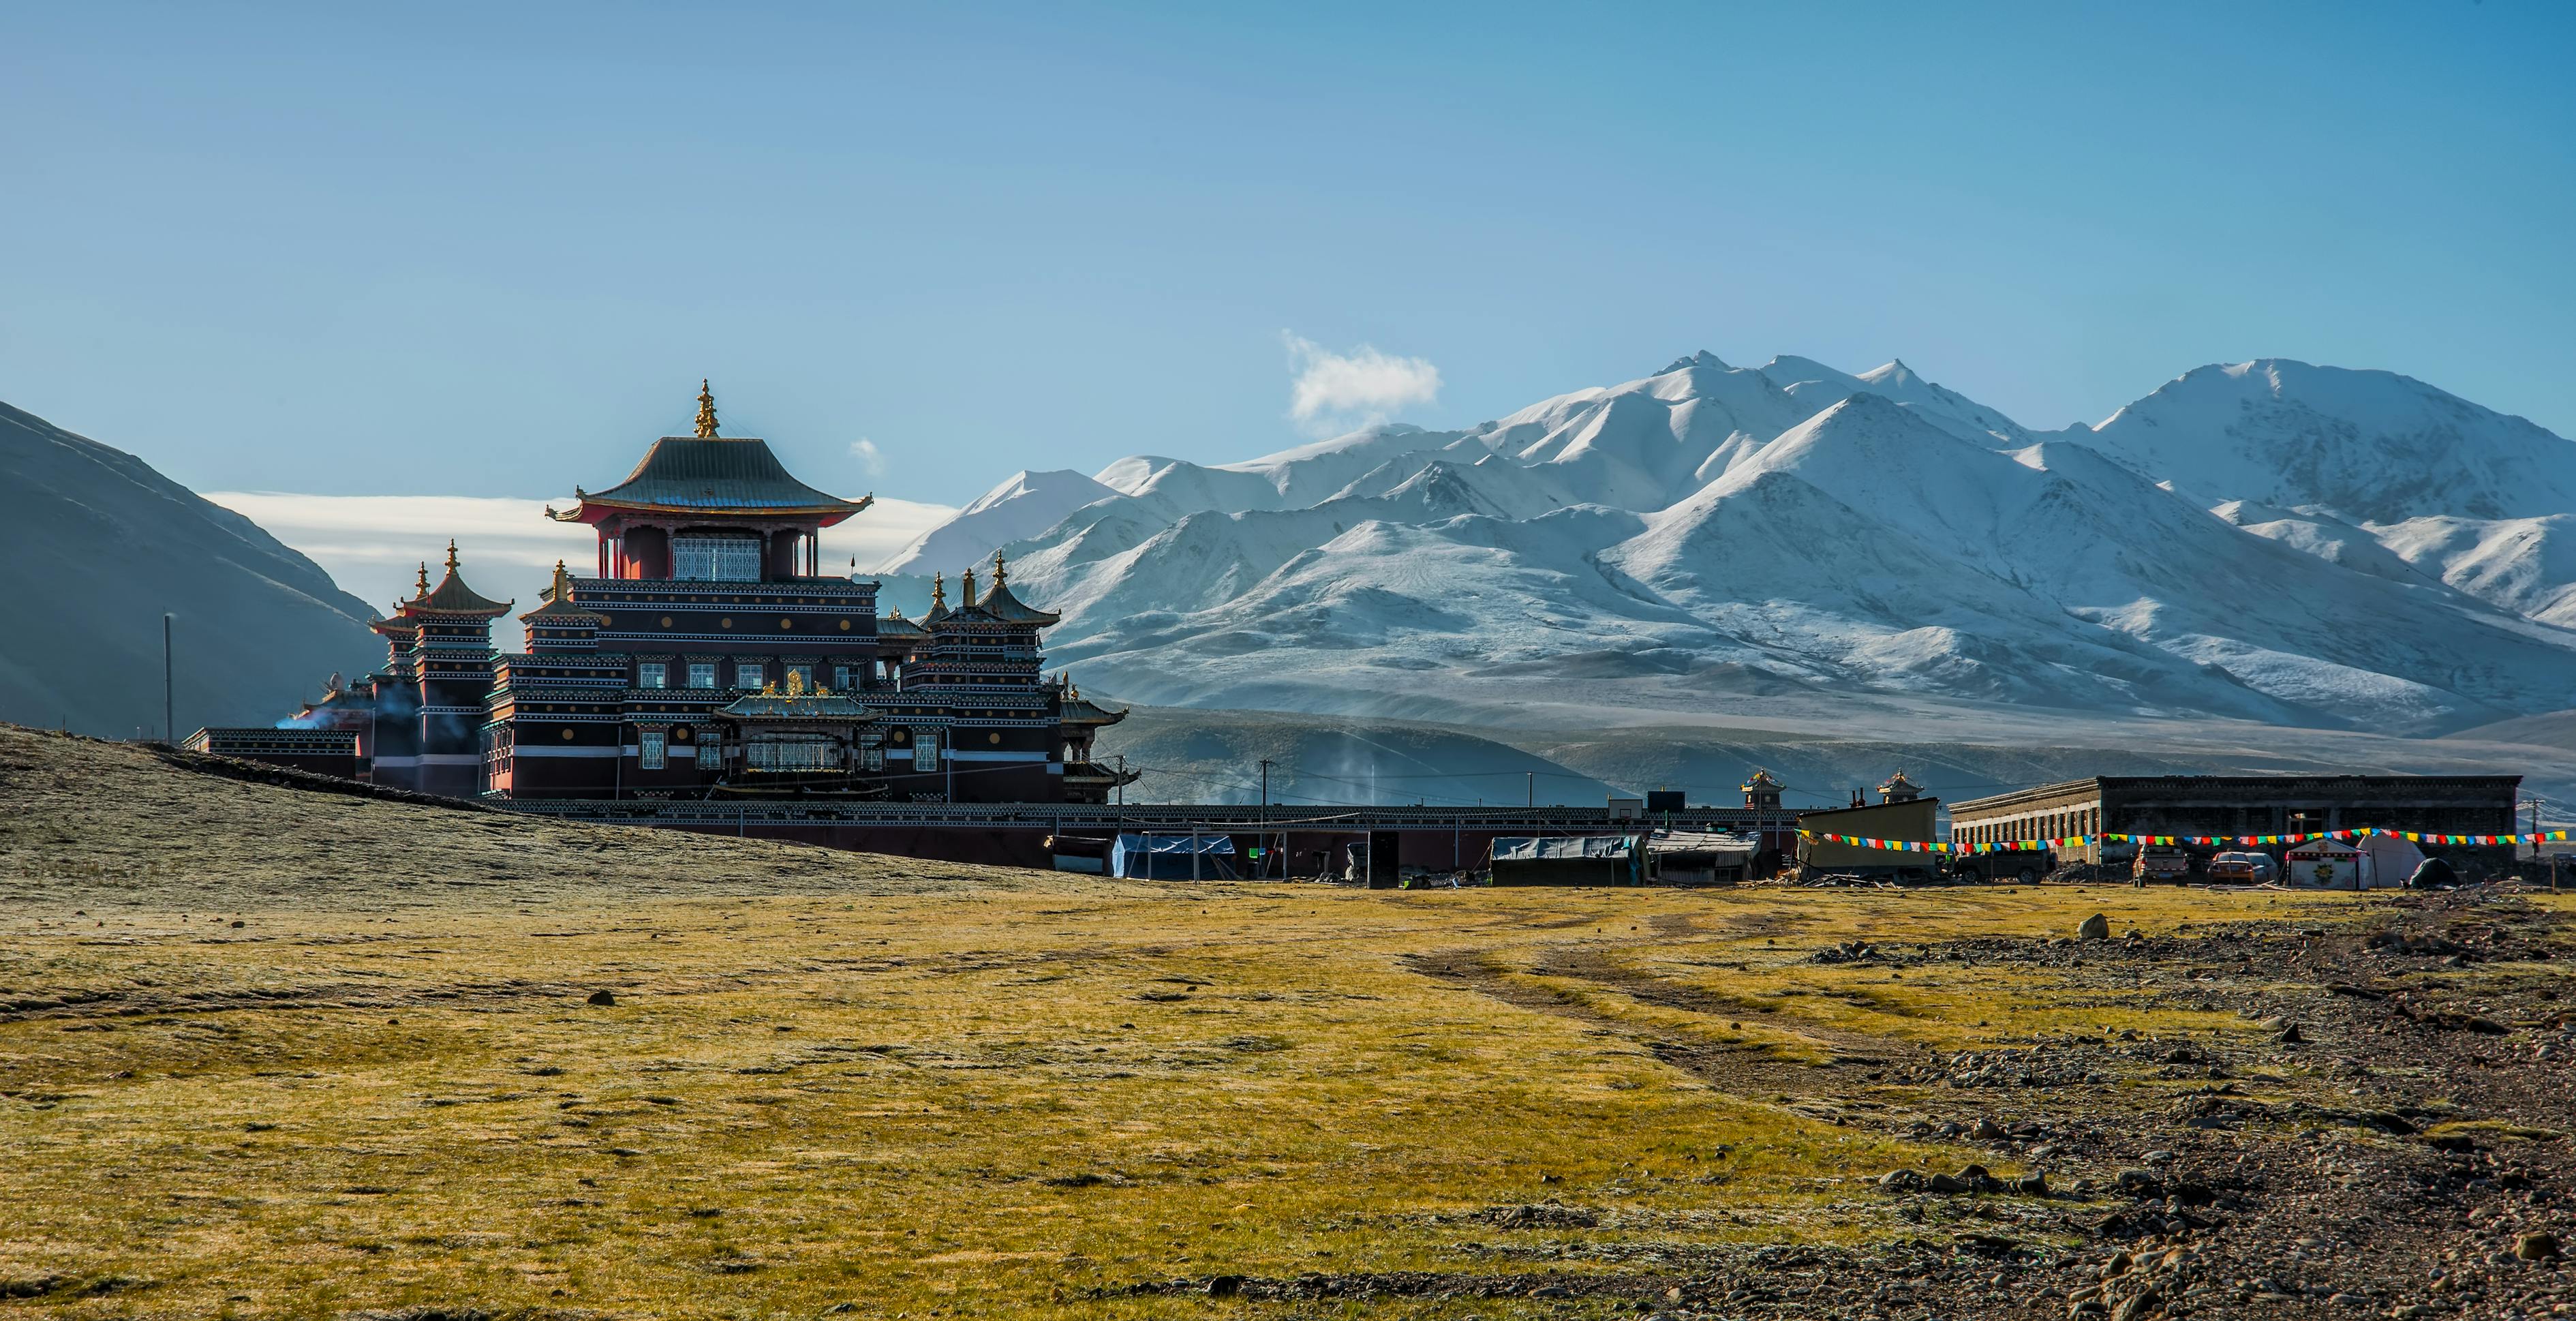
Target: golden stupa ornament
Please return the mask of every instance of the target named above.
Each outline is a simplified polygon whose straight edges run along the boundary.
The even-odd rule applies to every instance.
[[[452,537],[447,548],[445,567],[451,574],[457,571],[459,566],[456,541]]]
[[[706,378],[702,378],[702,389],[698,398],[699,408],[695,425],[696,438],[709,439],[718,438],[718,423],[709,383]]]
[[[970,567],[961,574],[961,599],[963,607],[972,608],[977,604],[977,589],[974,569]]]
[[[934,610],[944,609],[945,605],[944,592],[944,572],[934,574],[934,589],[932,606]],[[424,591],[425,589],[425,569],[424,571]]]
[[[426,568],[426,561],[419,564],[416,580],[416,597],[426,597],[430,591]]]
[[[1006,585],[1006,563],[1002,551],[998,549],[994,552],[993,560],[992,583],[994,588],[998,589]]]
[[[802,697],[805,693],[805,678],[803,669],[790,667],[786,675],[785,694],[791,697]]]

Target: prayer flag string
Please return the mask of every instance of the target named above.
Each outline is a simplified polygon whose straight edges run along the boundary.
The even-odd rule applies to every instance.
[[[2471,835],[2364,828],[2297,834],[2272,834],[2229,836],[2196,836],[2107,833],[1961,844],[1947,841],[1899,840],[1811,831],[1801,828],[1796,833],[1804,839],[1881,851],[1972,855],[2013,852],[2039,852],[2086,847],[2101,843],[2135,843],[2153,846],[2294,846],[2318,840],[2355,841],[2381,835],[2421,844],[2496,847],[2570,841],[2572,831],[2566,829],[2512,834]]]

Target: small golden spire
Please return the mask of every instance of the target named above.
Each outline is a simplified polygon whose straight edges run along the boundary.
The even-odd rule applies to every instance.
[[[429,585],[426,568],[426,562],[422,561],[419,565],[416,581],[416,595],[424,597],[429,593]]]
[[[992,584],[996,590],[1006,585],[1006,562],[1002,551],[998,549],[994,552],[993,561]]]
[[[961,574],[961,596],[963,608],[973,608],[977,602],[977,592],[974,569],[970,567]]]
[[[551,599],[558,604],[568,601],[571,595],[569,581],[569,576],[565,561],[559,559],[554,571]]]
[[[709,383],[702,377],[702,389],[698,397],[699,409],[696,420],[696,438],[718,438],[718,424]]]
[[[447,548],[445,567],[452,574],[458,570],[458,559],[457,546],[455,541],[452,537]]]
[[[934,574],[934,589],[932,606],[934,610],[944,609],[945,605],[944,592],[944,572]]]

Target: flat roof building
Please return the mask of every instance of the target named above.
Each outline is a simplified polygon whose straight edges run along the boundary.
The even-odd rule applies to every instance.
[[[2234,776],[2100,776],[2045,785],[1951,804],[1951,840],[1962,846],[2109,834],[2239,837],[2253,835],[2302,835],[2367,828],[2461,835],[2513,833],[2520,776],[2298,775]],[[2511,846],[2426,845],[2426,851],[2462,863],[2475,860],[2491,867],[2511,863]],[[2035,865],[2042,854],[1961,854],[1960,867],[2014,872]],[[2058,853],[2058,861],[2099,862],[2131,856],[2132,844],[2098,842]]]

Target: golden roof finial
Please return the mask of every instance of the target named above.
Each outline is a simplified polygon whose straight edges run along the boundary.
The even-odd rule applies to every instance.
[[[459,568],[458,561],[457,546],[455,541],[452,537],[448,545],[445,566],[451,574]]]
[[[570,596],[569,576],[565,561],[559,559],[554,569],[554,574],[551,599],[558,603],[566,602]]]
[[[786,674],[785,693],[791,697],[803,696],[805,692],[805,675],[803,669],[798,667],[790,667]]]
[[[1006,585],[1006,562],[1002,551],[998,549],[994,552],[993,561],[992,584],[994,588],[998,589]]]
[[[944,588],[944,572],[934,574],[933,610],[940,609],[945,607]]]
[[[416,580],[416,595],[425,597],[429,591],[429,585],[426,568],[426,562],[422,561],[419,565]]]
[[[961,574],[961,598],[963,607],[972,608],[977,604],[977,592],[974,568],[970,567]]]
[[[705,439],[718,437],[718,423],[708,379],[702,378],[702,389],[698,397],[699,409],[696,420],[695,437]]]

